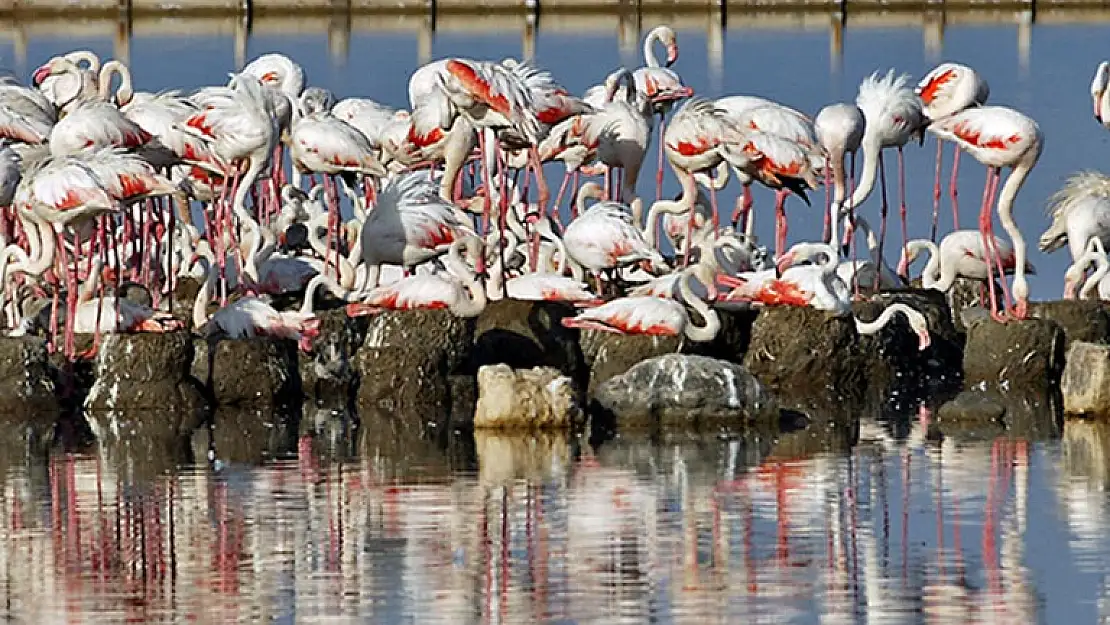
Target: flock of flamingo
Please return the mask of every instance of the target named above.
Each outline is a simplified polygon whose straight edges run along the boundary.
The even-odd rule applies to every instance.
[[[677,335],[710,341],[719,329],[718,307],[797,304],[849,315],[858,290],[908,286],[910,266],[926,251],[923,287],[947,290],[960,277],[980,281],[982,302],[999,322],[1027,315],[1026,246],[1012,216],[1014,198],[1042,152],[1042,134],[1034,120],[1011,108],[986,104],[989,86],[971,67],[944,62],[914,86],[905,75],[875,73],[862,82],[855,102],[828,105],[813,118],[769,99],[741,94],[712,101],[697,97],[672,68],[679,54],[673,30],[659,25],[644,41],[645,68],[618,70],[577,98],[532,63],[451,58],[426,64],[409,78],[410,111],[395,110],[365,97],[337,101],[328,90],[306,86],[303,68],[279,53],[259,56],[223,86],[204,87],[191,94],[134,92],[127,66],[82,50],[52,58],[34,72],[31,87],[10,76],[0,78],[0,286],[9,335],[45,334],[54,348],[76,359],[75,333],[94,333],[93,353],[103,332],[165,332],[187,325],[173,310],[174,286],[186,276],[200,282],[190,321],[199,330],[232,338],[265,335],[295,339],[306,350],[319,331],[313,300],[321,286],[346,303],[350,316],[390,310],[445,309],[459,316],[478,316],[491,299],[561,300],[579,307],[566,326],[632,334]],[[1087,172],[1073,177],[1051,201],[1054,223],[1039,243],[1047,251],[1069,244],[1075,264],[1067,271],[1065,297],[1110,295],[1110,265],[1100,238],[1110,230],[1110,177]],[[951,187],[954,224],[959,224],[954,178],[962,150],[989,168],[977,230],[955,230],[936,244],[944,140],[956,145]],[[938,141],[931,238],[907,239],[902,147],[930,132]],[[787,248],[786,198],[826,185],[825,238]],[[883,149],[898,151],[902,255],[895,269],[883,260],[888,211]],[[776,190],[774,256],[753,237],[752,183]],[[860,333],[875,332],[900,312],[927,347],[930,335],[923,316],[908,305],[893,304],[871,324],[855,319]],[[653,134],[658,137],[655,197],[646,210],[636,186]],[[1091,88],[1096,118],[1110,128],[1110,63],[1101,64]],[[715,195],[734,175],[743,186],[730,222],[722,225]],[[882,221],[876,234],[857,209],[879,186]],[[303,292],[303,306],[286,312],[275,309],[270,295]],[[679,198],[661,197],[665,162],[682,183]],[[543,167],[556,160],[566,168],[553,201]],[[1013,274],[1012,289],[1001,279],[1004,302],[995,294],[995,275]],[[994,204],[1009,242],[993,233]],[[868,257],[857,258],[856,232],[866,238]],[[657,61],[653,47],[665,45],[666,62]],[[864,160],[857,180],[855,159],[861,150]],[[998,194],[1002,168],[1012,169]]]

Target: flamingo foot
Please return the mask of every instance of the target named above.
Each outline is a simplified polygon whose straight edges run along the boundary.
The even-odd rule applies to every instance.
[[[98,350],[99,346],[95,343],[87,349],[77,353],[74,356],[74,361],[79,360],[88,361],[95,360],[98,354]]]

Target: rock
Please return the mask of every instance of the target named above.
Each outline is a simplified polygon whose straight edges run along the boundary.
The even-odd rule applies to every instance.
[[[861,351],[854,323],[850,317],[837,317],[827,312],[807,307],[785,306],[765,307],[753,323],[750,345],[744,359],[744,366],[762,382],[785,396],[796,393],[808,396],[822,396],[838,400],[861,397],[867,387],[868,357]]]
[[[514,369],[526,369],[534,367],[552,367],[571,379],[577,389],[585,390],[589,372],[579,342],[579,331],[563,327],[560,320],[576,315],[577,310],[569,304],[557,302],[538,302],[507,299],[490,303],[476,320],[474,331],[474,344],[465,372],[475,376],[484,365],[505,364]]]
[[[581,422],[582,412],[577,397],[581,394],[576,391],[572,380],[555,369],[548,367],[515,370],[504,364],[482,366],[479,370],[477,378],[479,393],[473,424],[475,428],[516,429],[562,429],[571,427]]]
[[[320,336],[315,339],[311,354],[299,353],[298,366],[302,389],[306,397],[315,401],[318,405],[336,409],[346,409],[353,400],[357,379],[354,357],[364,341],[369,321],[366,317],[349,317],[343,307],[316,312],[316,316],[320,321]]]
[[[1099,301],[1073,300],[1060,300],[1045,302],[1030,302],[1029,307],[1029,317],[1050,320],[1056,323],[1064,332],[1066,341],[1065,350],[1075,341],[1104,344],[1110,343],[1110,314]]]
[[[54,380],[56,373],[50,363],[45,340],[35,337],[0,337],[0,412],[6,416],[9,422],[16,423],[23,422],[34,430],[36,439],[48,438],[60,413],[60,408]]]
[[[165,420],[176,420],[175,427],[187,432],[204,421],[207,407],[202,386],[189,374],[194,355],[193,342],[188,332],[184,330],[166,333],[106,334],[102,336],[93,368],[94,380],[83,404],[88,414],[105,412],[142,414],[151,410],[163,416]],[[103,432],[110,423],[94,424],[90,421],[93,430]]]
[[[195,354],[192,367],[193,376],[209,389],[215,402],[221,406],[248,405],[254,407],[260,405],[299,405],[301,391],[297,368],[297,345],[294,341],[262,337],[219,340],[198,339],[194,341]]]
[[[541,482],[561,476],[571,462],[571,446],[566,433],[540,432],[524,435],[503,433],[486,429],[476,429],[473,433],[479,466],[479,479],[482,483],[492,485],[507,484],[517,480],[527,480]]]
[[[625,335],[584,329],[580,334],[580,342],[586,362],[590,369],[588,393],[591,397],[609,378],[623,374],[636,364],[648,359],[662,355],[678,353],[681,342],[677,337],[668,337],[637,335]],[[682,346],[685,350],[693,343],[688,341]]]
[[[358,401],[360,408],[406,415],[421,422],[432,420],[445,428],[449,422],[465,425],[464,417],[452,411],[457,406],[452,396],[456,385],[467,381],[450,380],[467,361],[473,341],[474,320],[456,317],[446,310],[419,310],[400,312],[389,312],[370,317],[365,340],[355,356],[355,368],[359,375]]]
[[[1020,389],[1024,392],[1043,392],[1059,381],[1064,362],[1064,333],[1054,322],[1040,319],[1028,319],[1003,324],[988,320],[978,321],[968,329],[963,361],[964,388],[984,390],[995,389],[1003,391]]]
[[[903,392],[912,392],[919,388],[928,388],[934,392],[957,388],[960,383],[964,336],[955,328],[945,294],[934,289],[906,289],[875,294],[862,301],[853,303],[852,308],[855,315],[864,322],[876,319],[888,305],[896,303],[906,304],[923,314],[927,321],[931,339],[931,345],[924,350],[918,350],[919,338],[902,315],[896,315],[893,321],[874,335],[860,335],[859,343],[862,354],[868,358],[869,367],[868,378],[869,386],[872,391],[886,392],[893,387]]]
[[[1054,391],[1042,392],[1008,393],[1004,394],[994,391],[969,390],[961,392],[956,397],[940,406],[936,413],[936,419],[930,428],[946,437],[969,438],[991,438],[1002,434],[1031,441],[1055,439],[1059,437],[1062,425],[1061,403]]]
[[[669,354],[644,361],[634,366],[625,373],[608,380],[594,394],[594,405],[605,414],[610,415],[616,428],[670,426],[699,428],[725,426],[765,420],[777,413],[772,398],[760,382],[742,366],[703,356],[679,354]]]
[[[1060,386],[1065,414],[1098,417],[1110,416],[1110,346],[1078,341],[1074,341],[1068,349]]]

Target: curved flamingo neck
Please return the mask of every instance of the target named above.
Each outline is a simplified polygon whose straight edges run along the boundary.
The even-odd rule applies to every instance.
[[[696,326],[688,316],[684,331],[687,337],[694,341],[702,342],[711,340],[715,338],[720,329],[720,319],[716,311],[710,308],[708,304],[693,293],[690,284],[690,280],[694,279],[693,273],[688,270],[679,279],[679,290],[683,300],[701,316],[705,323],[701,326]]]
[[[866,200],[872,192],[876,183],[882,150],[881,143],[877,135],[869,136],[865,133],[864,141],[861,147],[864,155],[863,169],[860,180],[843,209],[848,210],[856,208]]]
[[[216,272],[211,271],[211,265],[206,258],[202,257],[199,261],[201,264],[204,277],[204,281],[195,299],[193,309],[193,323],[195,328],[200,328],[208,321],[207,306],[215,286],[216,276]]]
[[[463,281],[468,296],[454,300],[450,308],[453,314],[460,317],[474,317],[481,313],[488,301],[486,292],[476,275],[462,259],[460,254],[461,242],[457,242],[451,246],[448,252],[446,263],[450,270]],[[464,240],[470,252],[481,253],[479,241],[475,238],[469,238]]]
[[[921,314],[907,305],[900,303],[894,303],[885,308],[879,316],[874,320],[870,322],[864,322],[855,316],[855,323],[858,334],[865,335],[874,334],[890,323],[896,313],[903,313],[909,321],[912,314]]]
[[[120,76],[120,84],[115,93],[117,105],[122,106],[128,104],[133,97],[133,88],[131,74],[129,68],[120,61],[114,59],[104,64],[99,70],[98,81],[99,100],[106,101],[111,101],[111,90],[112,74]]]
[[[658,200],[654,202],[648,212],[648,218],[644,233],[645,239],[651,244],[657,246],[657,229],[660,213],[682,214],[693,210],[697,194],[696,181],[693,173],[681,170],[672,166],[681,183],[683,192],[678,200]]]
[[[655,56],[653,48],[655,43],[663,41],[661,35],[662,31],[658,26],[647,35],[644,41],[643,48],[644,61],[647,67],[656,68],[662,67]]]
[[[1012,291],[1014,298],[1020,301],[1026,300],[1028,296],[1028,286],[1024,276],[1026,267],[1026,247],[1024,239],[1012,216],[1012,209],[1014,200],[1023,183],[1039,158],[1041,148],[1039,136],[1034,138],[1037,143],[1034,151],[1014,167],[1003,186],[998,201],[998,212],[1001,225],[1010,237],[1013,245],[1015,262]]]

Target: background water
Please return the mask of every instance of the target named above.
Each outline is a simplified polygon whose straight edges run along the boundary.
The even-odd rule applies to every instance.
[[[1090,623],[1110,617],[1110,509],[1107,504],[1109,427],[1079,421],[1066,424],[1061,440],[1032,440],[1017,430],[937,431],[924,412],[881,423],[865,416],[859,430],[817,437],[812,431],[754,433],[739,437],[681,435],[623,436],[592,447],[564,436],[513,437],[479,433],[445,447],[419,440],[388,440],[380,428],[363,430],[347,454],[302,437],[295,458],[174,468],[138,444],[103,449],[91,456],[59,455],[43,461],[5,463],[0,484],[0,616],[18,622],[538,623]]]
[[[744,29],[745,15],[733,15],[719,40],[704,29],[679,29],[680,58],[674,69],[701,95],[759,94],[812,114],[828,103],[854,100],[859,81],[873,71],[892,68],[918,79],[943,59],[971,64],[990,82],[990,103],[1014,107],[1036,119],[1045,134],[1044,155],[1017,198],[1014,215],[1030,248],[1030,258],[1039,272],[1029,280],[1034,299],[1059,298],[1069,257],[1065,250],[1046,256],[1036,250],[1037,239],[1050,223],[1044,212],[1046,198],[1061,186],[1065,177],[1081,169],[1100,169],[1110,136],[1092,117],[1088,88],[1096,65],[1103,57],[1110,24],[1053,26],[1021,24],[945,26],[941,45],[919,28],[851,28],[838,32],[828,28],[829,16],[797,20],[798,29]],[[274,50],[290,55],[305,67],[309,84],[331,88],[339,97],[364,96],[407,109],[407,78],[422,62],[419,51],[428,42],[415,32],[350,32],[346,57],[333,55],[327,34],[259,34],[246,41],[246,59]],[[230,35],[198,36],[191,29],[189,36],[135,36],[129,43],[135,86],[140,89],[190,88],[226,82],[227,72],[235,69],[235,42]],[[620,45],[616,32],[584,28],[577,30],[538,31],[534,40],[535,60],[572,92],[581,93],[619,65],[642,65],[635,29]],[[475,32],[446,32],[430,41],[430,58],[454,55],[494,59],[525,54],[521,34],[511,28],[493,29],[475,18]],[[907,146],[906,157],[910,238],[928,237],[931,223],[935,148],[930,137],[924,147]],[[90,48],[102,56],[112,56],[114,34],[88,39],[67,36],[30,36],[16,44],[0,45],[0,59],[26,58],[13,67],[25,76],[52,55],[79,48]],[[963,158],[960,180],[962,226],[975,227],[986,170],[969,158]],[[820,236],[822,213],[791,198],[788,202],[791,241],[813,240]],[[756,189],[757,231],[764,242],[771,242],[773,197],[769,191]],[[946,149],[945,189],[940,211],[942,232],[950,231],[952,218],[946,187],[952,152]],[[653,195],[654,145],[641,177],[641,193]],[[859,210],[877,227],[880,199],[876,191]],[[893,220],[886,256],[895,264],[901,237],[897,220]],[[895,155],[888,153],[890,202],[897,208]],[[737,188],[735,184],[721,196],[721,207],[730,211]],[[677,193],[677,184],[668,168],[666,193]],[[842,55],[834,59],[834,37],[843,36]],[[561,167],[549,169],[548,177],[557,188]],[[1024,20],[1021,14],[1000,13],[998,19]],[[823,190],[813,194],[815,208],[824,202]],[[644,21],[643,33],[656,24]]]

